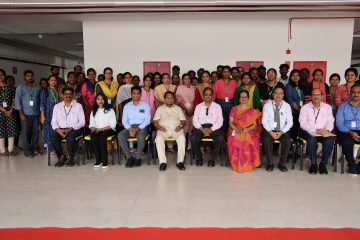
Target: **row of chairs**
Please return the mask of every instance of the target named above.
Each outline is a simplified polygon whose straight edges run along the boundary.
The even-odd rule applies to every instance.
[[[77,144],[76,149],[76,163],[79,167],[81,161],[84,166],[85,164],[85,154],[88,160],[92,157],[91,136],[87,135],[88,136],[78,136],[76,139]],[[294,170],[296,161],[295,154],[300,147],[300,170],[303,171],[304,161],[304,148],[306,148],[307,141],[300,137],[298,143],[292,142],[292,150],[293,148],[291,159],[292,160],[291,165],[292,163],[291,169]],[[146,138],[147,146],[147,163],[149,166],[152,158],[153,164],[156,165],[158,160],[155,141],[153,139],[149,134]],[[121,160],[121,156],[119,144],[115,135],[107,137],[107,141],[111,144],[111,162],[113,166],[115,163],[115,152],[116,150],[117,161],[120,166],[122,164]],[[222,148],[221,157],[221,166],[229,166],[228,150],[227,144]],[[334,148],[332,157],[332,161],[333,171],[337,173],[337,144],[338,143],[334,142]],[[345,159],[344,154],[341,154],[340,159],[340,170],[341,174],[344,174],[345,164]],[[189,156],[185,155],[184,163],[186,164],[187,157],[190,157],[190,165],[192,165],[195,157],[192,150]],[[203,138],[202,142],[207,143],[211,143],[214,141],[210,138]],[[51,160],[50,151],[48,151],[48,166],[51,166]],[[176,139],[172,138],[168,138],[164,140],[167,142],[176,142]],[[135,138],[128,138],[128,143],[133,142],[134,143],[138,140]],[[281,144],[277,139],[274,143]],[[355,147],[360,147],[360,144],[355,144]],[[66,143],[66,140],[62,140],[63,143]],[[320,145],[322,143],[317,143]],[[80,158],[82,159],[80,162]]]

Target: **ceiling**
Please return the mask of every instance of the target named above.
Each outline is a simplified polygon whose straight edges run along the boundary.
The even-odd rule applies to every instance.
[[[122,13],[106,14],[0,14],[0,37],[2,38],[19,40],[36,45],[72,54],[83,57],[83,46],[82,21],[111,21],[116,20],[125,21],[129,19],[136,19],[143,20],[150,14],[161,19],[163,13],[144,13],[140,14]],[[353,43],[353,58],[360,61],[360,19],[355,19],[354,33],[359,36],[354,38]],[[288,18],[298,16],[314,16],[314,13],[297,13],[281,12],[281,17]],[[360,16],[358,12],[352,13],[343,13],[344,16]],[[265,13],[259,13],[263,17],[274,17],[273,13]],[[251,17],[258,16],[254,13],[240,13],[243,15]],[[332,13],[320,13],[315,16],[332,16]],[[201,13],[193,13],[193,17],[200,17]],[[336,13],[340,17],[342,13]],[[229,13],[228,15],[235,14],[239,13]],[[173,15],[176,13],[168,13]],[[0,9],[1,7],[1,0],[0,1]]]

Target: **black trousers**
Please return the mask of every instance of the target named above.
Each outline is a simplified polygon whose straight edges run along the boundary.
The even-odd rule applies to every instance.
[[[225,141],[224,140],[224,135],[220,128],[219,129],[214,131],[210,134],[210,138],[214,141],[213,144],[213,150],[211,156],[212,160],[216,160],[216,157],[220,155],[221,149],[224,145]],[[204,134],[199,130],[193,127],[192,132],[190,139],[191,143],[191,148],[195,155],[197,160],[202,160],[202,154],[200,150],[200,143],[203,138],[204,138]]]
[[[96,133],[97,132],[91,133],[91,141],[93,146],[96,162],[96,164],[103,163],[104,166],[108,165],[107,143],[107,138],[110,136],[115,135],[115,132],[112,130],[105,130],[107,131],[103,131]]]
[[[300,129],[299,116],[299,112],[297,111],[292,111],[293,117],[293,125],[290,130],[290,134],[293,141],[297,141],[297,139],[299,135]]]
[[[275,140],[272,137],[269,133],[269,132],[264,129],[263,128],[262,136],[262,140],[266,156],[267,156],[267,164],[270,165],[274,164],[273,157],[273,145]],[[286,161],[291,145],[292,140],[291,142],[290,132],[289,131],[284,134],[278,139],[280,143],[281,147],[281,151],[279,161],[279,165],[285,166]]]
[[[338,134],[340,142],[342,146],[342,152],[345,156],[346,160],[347,160],[349,169],[356,169],[356,166],[354,158],[354,153],[353,155],[354,149],[354,144],[360,142],[356,142],[351,138],[350,134],[342,132],[339,131]],[[360,131],[353,131],[356,132],[360,137]]]
[[[68,134],[65,138],[66,140],[67,148],[70,159],[73,159],[75,154],[76,138],[81,135],[82,135],[83,131],[82,129],[77,129],[79,130],[74,130],[69,133]],[[63,139],[56,131],[52,131],[51,139],[51,143],[55,151],[58,158],[60,158],[63,154],[64,156],[64,151],[63,151],[61,143]]]

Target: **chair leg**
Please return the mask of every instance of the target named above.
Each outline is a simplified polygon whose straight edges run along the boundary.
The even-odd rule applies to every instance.
[[[48,162],[48,166],[51,166],[51,160],[50,151],[49,142],[47,145],[47,152]]]
[[[111,149],[112,161],[112,165],[116,164],[115,163],[114,156],[114,143],[115,139],[112,139],[111,144]]]
[[[120,148],[118,139],[115,139],[117,147],[117,157],[118,165],[121,165],[121,158],[120,160],[121,156],[121,149]]]
[[[90,158],[91,144],[91,142],[87,141],[84,140],[85,143],[86,155],[87,160],[91,159]]]
[[[294,142],[292,142],[293,151],[292,154],[292,170],[294,170],[295,166],[295,159],[296,147]]]
[[[153,161],[154,165],[157,165],[157,160],[158,156],[157,155],[156,143],[154,140],[154,157]]]
[[[263,163],[262,165],[263,161],[263,145],[261,141],[260,142],[260,166],[259,164],[258,168],[262,168],[262,167]]]
[[[77,166],[80,166],[80,149],[79,144],[80,146],[79,142],[80,140],[75,144],[77,145],[76,148],[77,149],[76,152],[76,156]]]
[[[303,157],[304,144],[303,143],[299,143],[301,144],[300,147],[300,152],[301,150],[300,155],[300,170],[303,171],[303,161],[304,155]]]
[[[190,165],[193,165],[194,153],[193,149],[191,149],[190,160]]]
[[[154,143],[153,139],[149,140],[150,142],[150,147],[151,157],[154,161],[155,156],[154,149]]]
[[[150,153],[151,155],[150,151],[151,153],[150,144],[150,140],[147,141],[148,150],[147,148],[148,161],[148,165],[150,165]]]
[[[336,171],[337,173],[337,144],[335,141],[334,146],[333,154],[332,163],[334,167],[333,169],[335,173]]]
[[[226,154],[225,159],[225,166],[228,167],[230,166],[229,161],[230,163],[228,152],[228,143],[225,143],[225,156]]]
[[[344,167],[345,157],[343,153],[342,152],[341,159],[341,174],[344,174]]]
[[[224,165],[224,161],[226,161],[226,156],[223,158],[221,158],[221,161],[220,164],[222,168]],[[222,151],[226,151],[223,147]]]
[[[82,141],[82,165],[85,165],[85,149],[86,145],[85,147],[86,143],[83,139]]]

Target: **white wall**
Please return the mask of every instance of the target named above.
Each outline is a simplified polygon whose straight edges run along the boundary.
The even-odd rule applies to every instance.
[[[143,76],[143,61],[168,61],[181,67],[181,72],[202,67],[213,71],[218,64],[227,64],[234,66],[236,61],[264,60],[266,67],[278,68],[279,64],[289,60],[309,61],[323,60],[328,61],[328,74],[338,72],[342,75],[345,69],[350,65],[351,55],[353,23],[353,19],[339,20],[294,20],[293,25],[293,40],[288,44],[288,16],[280,13],[267,14],[223,13],[187,13],[175,14],[135,14],[122,16],[112,20],[87,21],[83,23],[85,68],[93,67],[100,73],[105,66],[113,67],[115,73],[127,71]],[[286,48],[292,49],[291,55],[286,55]]]
[[[32,62],[38,62],[51,65],[55,64],[56,65],[66,67],[62,71],[60,68],[60,76],[66,76],[67,72],[72,70],[74,66],[79,63],[76,61],[65,59],[59,57],[38,53],[30,50],[26,50],[18,48],[12,47],[2,44],[0,44],[0,56],[11,58],[20,59]],[[23,72],[29,69],[34,71],[35,79],[37,82],[43,77],[47,78],[51,74],[50,70],[50,66],[36,64],[10,60],[0,59],[0,68],[5,70],[8,75],[13,75],[15,78],[17,84],[22,83],[23,79]],[[17,67],[17,72],[15,75],[13,72],[13,67]]]
[[[38,82],[43,77],[47,78],[50,74],[50,68],[49,66],[45,66],[34,64],[25,63],[14,61],[4,60],[0,59],[0,68],[5,70],[7,75],[13,75],[16,81],[16,84],[19,84],[23,82],[24,77],[23,73],[24,71],[29,69],[33,71],[34,71],[34,73],[35,81]],[[14,74],[12,68],[14,67],[18,68],[17,69],[17,74]]]

